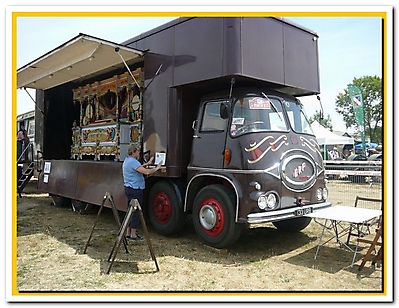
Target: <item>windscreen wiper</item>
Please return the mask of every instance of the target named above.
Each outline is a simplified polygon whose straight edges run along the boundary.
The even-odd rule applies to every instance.
[[[274,104],[267,96],[264,92],[260,93],[269,101],[271,105],[274,112],[277,113],[277,114],[279,117],[282,123],[283,122],[284,124],[284,121],[281,116],[278,110]]]

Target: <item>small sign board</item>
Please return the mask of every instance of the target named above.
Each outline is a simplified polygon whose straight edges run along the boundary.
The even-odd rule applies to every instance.
[[[45,162],[44,167],[44,172],[45,174],[49,174],[51,169],[51,162]]]

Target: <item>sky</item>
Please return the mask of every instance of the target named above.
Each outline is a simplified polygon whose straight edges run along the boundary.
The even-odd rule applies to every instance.
[[[319,59],[321,92],[320,96],[324,111],[325,119],[328,115],[332,118],[333,130],[352,133],[355,128],[346,129],[342,116],[335,112],[335,99],[339,93],[343,93],[348,84],[352,83],[353,79],[365,76],[375,76],[382,77],[382,26],[380,17],[347,17],[335,16],[307,17],[287,17],[285,18],[316,32],[319,36]],[[101,17],[82,17],[78,18],[66,17],[22,17],[17,19],[17,68],[21,67],[77,35],[83,33],[119,43],[129,38],[153,28],[178,17],[178,16],[164,17]],[[18,89],[17,94],[17,115],[34,109],[34,104],[28,94],[23,90]],[[309,118],[321,109],[315,96],[300,99],[305,107],[306,112]],[[30,90],[31,95],[34,99],[34,91]]]
[[[364,76],[373,76],[382,77],[383,60],[382,59],[382,29],[381,18],[369,17],[362,18],[358,17],[326,17],[300,18],[288,18],[291,20],[317,32],[319,36],[319,59],[321,92],[320,96],[324,111],[325,119],[329,114],[332,120],[333,130],[340,131],[346,131],[342,116],[335,111],[335,100],[339,93],[343,93],[348,84],[352,83],[354,78],[360,78]],[[305,105],[307,116],[311,117],[315,112],[321,110],[313,96],[309,99],[300,99]]]

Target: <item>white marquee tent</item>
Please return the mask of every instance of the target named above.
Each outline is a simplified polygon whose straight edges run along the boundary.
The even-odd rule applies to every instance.
[[[343,136],[338,135],[330,131],[326,128],[321,125],[316,121],[311,124],[311,126],[316,138],[319,145],[337,145],[354,144],[354,139],[349,137]]]
[[[318,141],[319,146],[323,147],[324,159],[326,160],[328,159],[327,154],[327,146],[330,145],[338,146],[343,145],[350,144],[354,145],[354,139],[349,137],[343,136],[338,135],[330,131],[326,128],[321,125],[316,121],[311,124],[311,126],[313,131],[316,137],[317,143]]]

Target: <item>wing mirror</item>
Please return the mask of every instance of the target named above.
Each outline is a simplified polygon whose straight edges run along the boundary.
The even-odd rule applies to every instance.
[[[230,115],[230,104],[227,102],[223,102],[222,104],[221,102],[220,109],[220,117],[223,119],[228,119]]]

